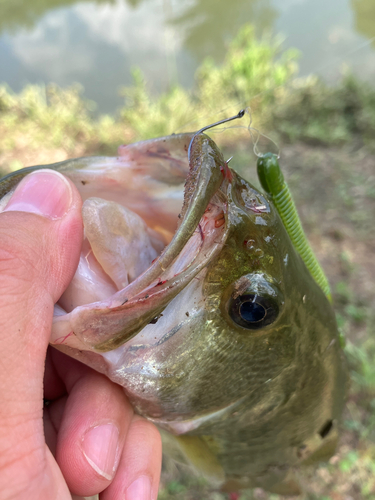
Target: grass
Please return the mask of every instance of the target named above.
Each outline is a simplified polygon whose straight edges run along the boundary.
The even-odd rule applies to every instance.
[[[217,66],[207,59],[197,73],[195,88],[191,92],[177,86],[157,98],[151,97],[144,78],[138,70],[134,70],[134,85],[123,90],[124,104],[116,116],[94,116],[94,104],[83,99],[82,88],[60,89],[53,85],[46,87],[27,87],[17,96],[4,86],[0,88],[0,168],[3,172],[38,163],[50,163],[71,157],[95,154],[115,154],[118,144],[184,130],[193,130],[218,119],[236,113],[240,107],[251,105],[253,125],[278,142],[281,150],[280,163],[295,199],[304,226],[312,246],[325,270],[331,283],[339,327],[346,340],[346,350],[352,383],[344,418],[342,436],[337,452],[330,462],[301,472],[307,493],[304,498],[312,500],[375,500],[375,240],[373,234],[375,211],[375,90],[347,74],[336,86],[330,87],[313,76],[303,80],[296,78],[298,56],[295,51],[282,52],[278,38],[255,39],[251,27],[245,27],[231,46],[223,65]],[[226,496],[209,488],[186,469],[180,469],[166,461],[163,474],[159,500],[225,500]],[[250,180],[256,179],[255,160],[246,128],[227,130],[225,134],[215,135],[227,157],[234,155],[231,165]],[[256,490],[242,494],[241,500],[277,500],[278,496]],[[270,143],[262,143],[261,147],[268,148]]]

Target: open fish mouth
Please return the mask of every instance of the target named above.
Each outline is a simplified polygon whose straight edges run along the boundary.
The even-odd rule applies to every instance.
[[[82,210],[85,232],[80,261],[75,277],[56,306],[51,339],[52,344],[99,352],[110,351],[132,338],[147,325],[156,321],[169,302],[179,294],[222,248],[228,234],[227,193],[230,182],[230,172],[221,154],[212,140],[203,134],[182,134],[119,147],[118,157],[109,158],[99,157],[77,159],[43,167],[57,169],[72,180],[78,189],[84,201]],[[187,152],[192,139],[193,143],[189,162]]]

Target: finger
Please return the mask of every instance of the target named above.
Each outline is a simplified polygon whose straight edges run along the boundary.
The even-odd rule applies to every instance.
[[[162,453],[161,440],[159,432],[155,426],[141,417],[135,415],[131,423],[127,436],[124,449],[116,476],[109,487],[100,495],[100,500],[156,500],[158,494],[158,490],[161,467]]]
[[[58,374],[66,385],[68,396],[57,439],[56,458],[71,492],[81,496],[89,496],[100,492],[108,486],[115,475],[125,441],[129,426],[133,416],[133,410],[121,387],[113,383],[109,379],[59,352],[55,350],[53,357]]]
[[[44,360],[51,329],[53,306],[72,278],[78,261],[82,238],[81,201],[75,187],[60,174],[49,170],[41,170],[28,175],[17,187],[0,218],[0,345],[1,349],[0,380],[0,489],[4,494],[5,483],[9,492],[27,488],[31,499],[33,486],[38,489],[40,499],[43,488],[57,488],[49,480],[45,469],[52,466],[52,458],[45,450],[42,419],[43,377]],[[54,467],[52,472],[56,477],[60,474]]]

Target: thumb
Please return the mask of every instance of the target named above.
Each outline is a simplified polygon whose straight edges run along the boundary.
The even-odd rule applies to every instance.
[[[74,185],[59,173],[51,170],[40,170],[26,176],[17,187],[0,217],[0,465],[1,477],[12,481],[14,464],[23,465],[19,468],[27,474],[27,468],[34,468],[33,478],[37,474],[35,470],[36,464],[45,465],[45,448],[42,418],[43,379],[45,358],[51,329],[54,305],[72,278],[78,262],[82,238],[81,199]],[[16,474],[16,481],[23,480]]]

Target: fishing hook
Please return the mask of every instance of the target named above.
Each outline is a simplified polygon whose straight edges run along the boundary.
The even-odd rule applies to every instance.
[[[190,164],[190,160],[191,146],[193,141],[196,136],[211,128],[215,127],[224,123],[243,117],[246,111],[245,109],[241,109],[235,116],[221,120],[209,125],[202,128],[195,133],[192,138],[189,145],[188,152],[188,160]]]

